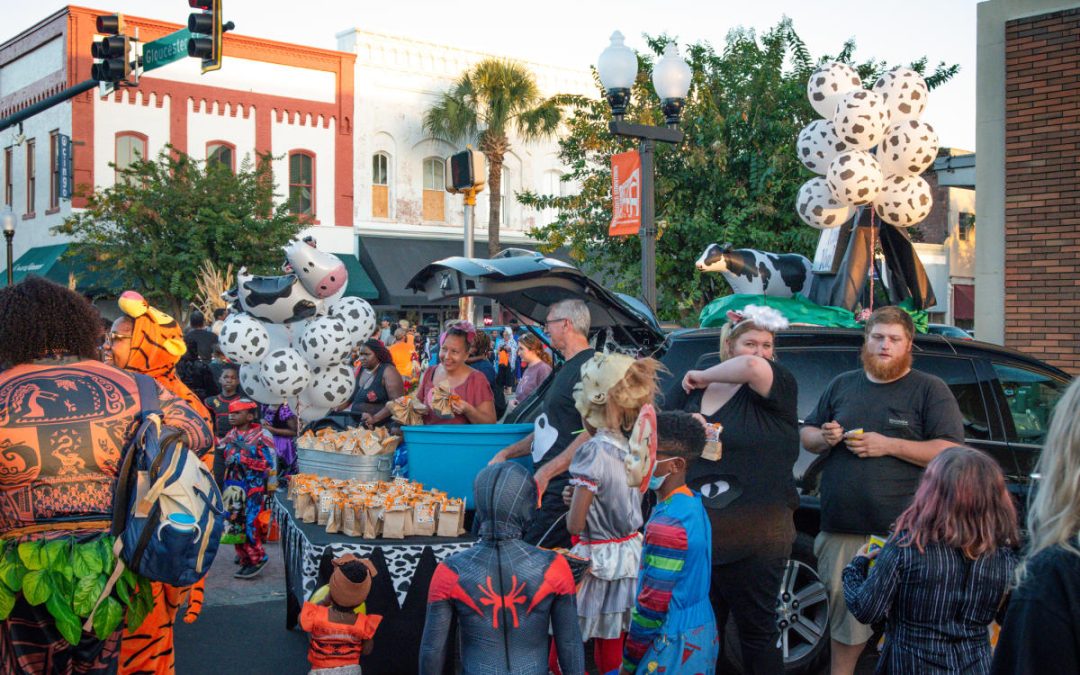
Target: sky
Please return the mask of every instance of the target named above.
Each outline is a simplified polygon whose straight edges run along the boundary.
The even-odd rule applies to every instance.
[[[588,69],[607,45],[612,31],[621,30],[631,48],[646,49],[644,34],[674,36],[680,44],[706,41],[720,48],[729,29],[741,26],[763,33],[787,15],[813,56],[838,52],[847,38],[856,39],[856,60],[872,58],[905,65],[925,54],[931,65],[941,62],[960,64],[960,74],[932,93],[923,119],[936,128],[941,145],[975,151],[976,35],[976,0],[906,0],[902,3],[877,0],[753,0],[745,3],[726,0],[547,0],[531,3],[496,0],[449,2],[442,0],[305,0],[226,0],[224,16],[236,24],[236,33],[331,49],[336,47],[335,34],[353,27],[560,66]],[[85,6],[184,24],[190,9],[185,0],[86,0]],[[65,5],[51,0],[7,3],[0,42],[9,39]]]

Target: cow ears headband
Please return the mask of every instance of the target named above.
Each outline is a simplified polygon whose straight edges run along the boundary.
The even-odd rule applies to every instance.
[[[727,310],[726,317],[733,329],[746,320],[751,322],[755,328],[772,333],[788,328],[790,322],[777,310],[768,306],[746,305],[741,311]]]

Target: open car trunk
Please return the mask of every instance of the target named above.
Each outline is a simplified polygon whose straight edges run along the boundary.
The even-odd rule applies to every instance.
[[[545,321],[550,306],[561,300],[576,298],[584,301],[590,310],[593,344],[599,349],[606,347],[645,356],[651,355],[663,344],[664,334],[654,316],[643,303],[633,298],[611,292],[585,275],[581,270],[564,262],[531,253],[488,259],[453,257],[431,263],[418,272],[408,283],[407,288],[425,295],[430,302],[467,297],[480,297],[494,300],[521,317],[541,325]]]

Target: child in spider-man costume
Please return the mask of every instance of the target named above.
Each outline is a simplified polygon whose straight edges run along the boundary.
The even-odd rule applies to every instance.
[[[575,604],[575,585],[569,566],[563,556],[522,542],[521,537],[534,515],[538,488],[527,470],[515,463],[501,463],[487,467],[476,476],[474,488],[480,532],[480,542],[467,551],[448,557],[437,568],[430,586],[419,668],[421,675],[442,673],[453,621],[459,624],[463,673],[548,674],[549,633],[553,637],[563,675],[584,674],[584,653]]]

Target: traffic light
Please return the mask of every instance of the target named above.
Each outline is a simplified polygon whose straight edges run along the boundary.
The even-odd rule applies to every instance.
[[[233,28],[232,22],[222,25],[222,0],[189,0],[189,7],[202,11],[189,14],[188,29],[193,35],[188,42],[188,55],[202,60],[202,73],[220,69],[222,60],[222,47],[223,33]]]
[[[96,28],[101,37],[96,37],[90,50],[95,61],[91,69],[91,78],[100,82],[116,83],[126,80],[131,72],[131,41],[129,37],[122,34],[125,28],[123,17],[119,14],[96,17]]]
[[[468,149],[453,155],[446,160],[445,175],[445,189],[449,192],[453,193],[482,190],[486,181],[485,175],[485,158],[482,153],[469,147]]]

